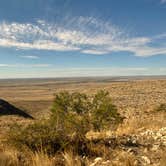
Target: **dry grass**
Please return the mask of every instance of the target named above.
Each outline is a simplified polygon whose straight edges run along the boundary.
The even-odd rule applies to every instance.
[[[31,164],[29,165],[34,166],[55,166],[55,162],[53,158],[49,157],[48,155],[43,152],[34,152],[36,153],[32,153],[31,156]]]
[[[0,153],[0,166],[21,166],[25,165],[36,166],[55,166],[55,164],[53,158],[51,158],[47,155],[42,152],[35,153],[31,152],[30,151],[28,155],[27,153],[27,157],[29,157],[28,162],[25,162],[24,159],[21,159],[21,156],[20,156],[18,151],[11,149],[7,148],[9,149],[5,149],[1,152]]]
[[[161,113],[151,112],[151,113],[147,115],[143,115],[138,117],[130,117],[125,120],[123,124],[120,125],[116,132],[116,135],[127,135],[136,134],[144,130],[150,129],[151,130],[157,130],[161,128],[166,126],[166,120],[165,122],[166,117],[166,113]]]
[[[0,153],[0,166],[19,166],[19,163],[18,154],[16,150],[11,149],[7,148],[9,149],[2,149],[2,151]]]
[[[38,84],[29,84],[16,85],[8,84],[4,86],[0,86],[1,98],[3,98],[20,108],[23,108],[29,111],[36,118],[40,113],[41,117],[46,117],[51,103],[53,99],[53,94],[58,91],[65,90],[89,93],[94,93],[100,89],[105,89],[109,91],[113,100],[121,114],[125,116],[126,118],[123,124],[119,126],[116,132],[107,131],[95,132],[91,131],[87,134],[87,138],[91,140],[96,139],[104,139],[115,135],[119,136],[137,134],[148,129],[157,130],[163,127],[166,127],[166,112],[153,112],[154,109],[162,103],[166,103],[166,80],[142,80],[143,81],[97,83],[91,82],[84,83],[56,84],[55,82]],[[95,160],[97,156],[90,158],[83,158],[83,156],[78,156],[71,151],[66,151],[60,155],[51,157],[42,152],[28,152],[27,156],[28,164],[27,166],[80,166],[84,163],[85,166],[138,166],[138,159],[142,156],[149,156],[155,164],[155,161],[161,164],[157,165],[165,166],[166,160],[165,152],[166,148],[161,146],[156,152],[151,151],[148,148],[136,149],[136,153],[131,153],[124,149],[105,149],[105,146],[95,145],[93,150],[98,152],[102,158],[101,160]],[[20,159],[20,153],[10,147],[0,149],[0,166],[24,166],[25,162]],[[5,138],[6,131],[15,123],[23,124],[24,126],[32,122],[19,117],[11,116],[0,117],[0,141]],[[111,152],[109,157],[107,151]],[[56,164],[60,161],[61,164]],[[130,150],[133,147],[129,147]]]
[[[89,131],[86,135],[86,137],[90,140],[99,139],[103,139],[108,138],[114,135],[116,133],[114,131],[108,130],[103,130],[99,132],[91,131]]]
[[[117,153],[117,157],[111,162],[111,166],[138,166],[138,163],[134,155],[128,153],[123,151],[121,152],[122,151],[118,152],[115,153]]]
[[[78,156],[74,155],[72,151],[67,151],[69,152],[64,152],[63,154],[65,166],[82,166],[81,158]]]
[[[124,152],[117,152],[118,154],[118,156],[113,159],[107,160],[104,159],[99,157],[94,159],[95,160],[90,160],[87,158],[81,158],[81,157],[76,155],[71,151],[66,151],[68,152],[64,152],[61,157],[63,161],[64,161],[63,166],[101,166],[101,165],[106,166],[137,166],[137,162],[134,156],[128,153]],[[44,166],[59,166],[59,165],[56,161],[55,157],[50,157],[46,154],[42,152],[35,152],[37,153],[30,152],[27,154],[29,158],[29,162],[25,163],[19,160],[18,152],[14,150],[4,150],[4,151],[0,153],[0,166]],[[163,162],[165,161],[163,157]]]
[[[160,166],[165,166],[166,164],[166,154],[162,154],[161,163],[160,161]]]

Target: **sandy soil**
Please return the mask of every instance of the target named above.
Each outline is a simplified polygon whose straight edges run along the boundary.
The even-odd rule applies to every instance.
[[[107,81],[96,82],[98,81],[81,82],[73,83],[75,82],[70,82],[44,81],[23,83],[15,82],[16,83],[9,82],[5,84],[5,82],[0,82],[0,98],[4,99],[13,104],[19,108],[26,110],[30,114],[36,118],[46,117],[49,115],[49,111],[52,102],[54,98],[54,94],[58,92],[63,90],[85,92],[83,93],[94,94],[97,90],[104,89],[109,91],[113,101],[113,103],[117,105],[119,111],[122,115],[126,117],[124,122],[118,129],[115,134],[116,134],[118,139],[122,140],[122,142],[130,140],[131,141],[137,141],[145,146],[138,147],[130,146],[126,145],[116,149],[114,154],[118,153],[122,151],[123,154],[131,155],[144,165],[160,165],[161,161],[166,162],[165,158],[166,146],[166,113],[162,112],[158,113],[154,112],[155,108],[162,103],[166,103],[166,80],[162,79],[158,80],[154,79],[148,80],[144,80],[116,81],[113,82]],[[3,136],[6,131],[11,127],[13,123],[17,123],[26,124],[31,123],[31,121],[17,116],[0,116],[0,141],[5,138]],[[93,133],[93,131],[89,137],[103,137],[111,137],[111,133]],[[112,159],[116,159],[117,156]]]
[[[26,109],[32,113],[48,109],[53,99],[56,92],[64,90],[74,91],[78,91],[88,93],[93,93],[100,89],[105,89],[109,91],[114,103],[119,107],[120,111],[125,112],[129,110],[131,114],[131,110],[135,114],[141,111],[148,112],[161,103],[164,103],[166,100],[166,80],[138,80],[140,81],[116,82],[97,82],[75,83],[58,83],[55,81],[50,82],[46,82],[23,84],[12,84],[12,82],[6,85],[0,82],[0,98],[4,99],[8,101]]]

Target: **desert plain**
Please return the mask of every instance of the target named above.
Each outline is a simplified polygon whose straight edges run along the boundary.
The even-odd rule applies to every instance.
[[[105,165],[155,165],[153,166],[162,165],[166,165],[166,112],[163,111],[159,112],[155,111],[161,104],[166,104],[166,77],[149,77],[141,78],[94,78],[60,79],[42,79],[0,80],[0,98],[27,112],[35,118],[34,120],[26,119],[22,117],[14,115],[0,115],[0,147],[6,146],[2,143],[7,133],[12,125],[16,123],[25,125],[43,118],[47,118],[50,114],[50,110],[55,94],[61,91],[78,92],[89,94],[93,94],[99,90],[103,89],[109,91],[113,103],[117,106],[119,113],[125,117],[123,123],[119,125],[116,131],[112,132],[113,131],[94,132],[92,131],[88,133],[88,138],[104,137],[109,139],[110,138],[115,137],[123,142],[129,140],[134,143],[129,144],[127,143],[120,143],[121,145],[116,148],[111,149],[112,153],[110,159],[100,156],[92,158],[88,165],[94,166]],[[2,154],[6,152],[2,150]]]

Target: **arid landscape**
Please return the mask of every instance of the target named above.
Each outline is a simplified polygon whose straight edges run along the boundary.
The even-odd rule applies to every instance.
[[[118,78],[114,79],[108,78],[98,78],[62,79],[16,80],[0,80],[0,98],[8,102],[21,110],[35,118],[33,119],[29,119],[15,115],[1,115],[0,118],[0,166],[4,164],[13,166],[17,165],[50,166],[56,165],[75,166],[79,165],[98,166],[117,166],[142,165],[165,166],[166,162],[166,111],[163,105],[160,111],[158,108],[162,105],[166,104],[166,81],[165,77],[155,77],[143,78]],[[77,92],[93,95],[99,90],[103,90],[108,91],[114,105],[116,105],[118,111],[124,118],[123,122],[119,124],[116,129],[107,128],[106,130],[95,131],[91,130],[86,133],[86,139],[95,142],[97,152],[95,155],[87,156],[76,155],[71,151],[62,151],[54,154],[54,156],[43,153],[45,152],[23,152],[6,142],[9,132],[13,125],[19,124],[23,127],[35,122],[46,119],[51,115],[50,112],[55,95],[64,90],[70,93]]]
[[[0,166],[166,166],[166,20],[166,0],[0,0]]]

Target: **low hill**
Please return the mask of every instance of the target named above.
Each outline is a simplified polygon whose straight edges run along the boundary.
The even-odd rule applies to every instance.
[[[11,104],[6,101],[2,99],[0,99],[0,116],[3,115],[16,115],[21,116],[25,118],[35,119],[32,117],[32,116],[20,109]]]

